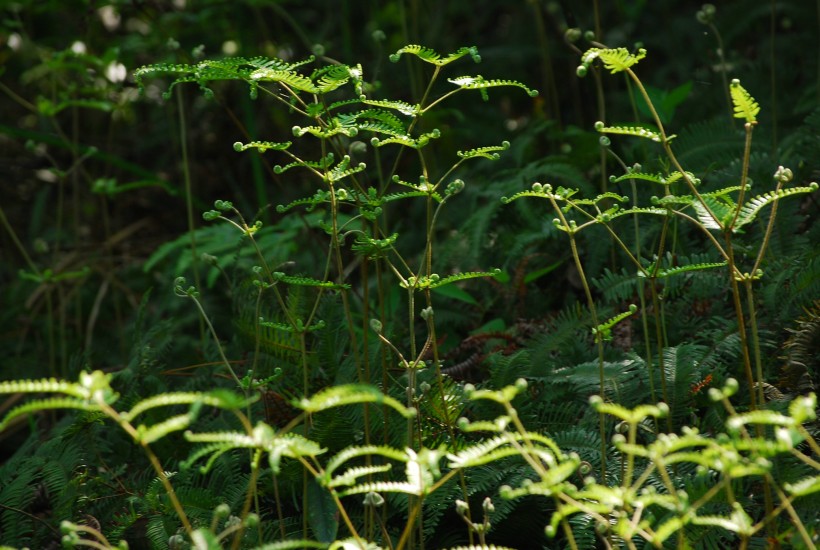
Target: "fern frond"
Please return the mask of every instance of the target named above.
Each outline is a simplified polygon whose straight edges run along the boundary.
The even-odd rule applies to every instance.
[[[423,289],[427,288],[434,289],[451,283],[475,278],[486,277],[494,277],[501,273],[501,269],[496,269],[490,272],[464,272],[455,274],[442,278],[437,274],[433,274],[428,277],[424,276],[417,278],[413,277],[409,277],[406,282],[399,283],[404,288],[414,287],[418,289]]]
[[[189,427],[196,415],[189,413],[188,414],[176,415],[149,427],[142,425],[137,426],[137,431],[136,440],[141,443],[148,444],[152,443],[160,439],[173,432],[183,430]]]
[[[346,155],[345,158],[330,171],[326,175],[328,179],[333,182],[339,181],[352,175],[361,172],[366,169],[366,163],[360,163],[353,167],[349,167],[350,163],[350,157]]]
[[[278,213],[283,213],[297,206],[307,206],[306,210],[309,212],[311,211],[320,204],[330,202],[330,191],[318,190],[313,196],[301,199],[297,199],[286,205],[278,205],[276,209]]]
[[[345,405],[364,403],[376,403],[390,407],[406,418],[412,418],[415,414],[415,410],[409,409],[393,398],[384,394],[373,386],[362,384],[346,384],[327,388],[308,398],[304,398],[293,404],[309,413],[313,413]]]
[[[348,137],[355,137],[358,133],[358,128],[355,126],[346,126],[341,124],[335,119],[331,119],[330,123],[327,127],[313,126],[302,127],[300,126],[293,126],[292,131],[296,137],[301,137],[306,134],[310,134],[316,137],[326,139],[338,134],[342,134]]]
[[[457,156],[464,159],[479,157],[483,157],[492,160],[498,160],[501,156],[495,151],[506,151],[510,146],[510,141],[503,141],[501,146],[490,146],[472,149],[468,151],[457,151]]]
[[[435,192],[431,193],[426,191],[409,191],[407,192],[387,194],[382,197],[382,202],[385,203],[416,197],[432,197],[437,203],[441,203],[443,199],[440,194]]]
[[[619,202],[627,202],[630,198],[611,192],[608,192],[597,195],[594,199],[577,199],[573,201],[574,204],[583,205],[596,205],[600,202],[606,200],[613,200]]]
[[[371,258],[382,257],[393,248],[398,237],[397,233],[394,234],[384,239],[374,239],[362,234],[357,235],[355,242],[351,245],[351,249],[357,253]]]
[[[512,86],[521,88],[531,97],[535,97],[540,93],[536,90],[530,88],[518,81],[501,79],[485,79],[480,75],[475,76],[464,76],[448,79],[449,82],[458,86],[462,89],[472,89],[485,90],[492,87]]]
[[[733,216],[734,209],[722,202],[715,199],[714,197],[707,196],[703,198],[703,202],[695,201],[692,204],[702,225],[708,229],[722,230]]]
[[[423,61],[439,66],[443,66],[448,64],[469,54],[476,63],[480,62],[480,58],[476,47],[463,47],[452,53],[442,58],[442,56],[432,49],[423,46],[412,44],[404,47],[389,56],[391,62],[397,62],[403,54],[411,54],[416,56]]]
[[[359,446],[347,447],[332,457],[328,462],[325,469],[324,478],[328,483],[333,473],[343,464],[357,457],[379,455],[389,459],[404,462],[408,461],[408,455],[404,452],[394,448],[382,445],[365,445]]]
[[[743,88],[738,79],[733,79],[730,85],[730,93],[734,109],[734,117],[737,118],[745,119],[747,123],[757,123],[756,117],[760,110],[760,106],[758,104],[745,88]]]
[[[782,198],[789,196],[798,194],[811,193],[818,189],[818,185],[815,181],[810,186],[780,189],[760,195],[751,199],[742,206],[735,225],[736,229],[753,221],[762,208]]]
[[[361,77],[361,68],[356,69],[346,65],[331,65],[315,71],[312,75],[317,91],[324,94],[337,89],[348,82],[353,78]]]
[[[595,128],[598,132],[603,133],[623,135],[629,135],[649,139],[655,142],[661,142],[661,135],[659,132],[648,129],[644,127],[636,126],[604,126],[603,123],[596,123]],[[666,141],[670,141],[674,136],[668,136]]]
[[[387,472],[392,469],[392,464],[383,464],[385,465],[353,467],[347,470],[344,473],[334,477],[326,486],[332,488],[343,486],[350,486],[355,484],[360,477]]]
[[[430,143],[431,139],[438,139],[441,135],[439,130],[436,129],[432,131],[422,134],[417,138],[415,139],[408,135],[397,135],[382,139],[375,137],[371,138],[371,144],[375,147],[381,147],[390,144],[400,144],[415,149],[420,149]]]
[[[241,152],[251,148],[255,148],[261,153],[262,153],[268,150],[285,150],[291,146],[293,142],[284,142],[256,141],[252,141],[245,144],[236,141],[233,146],[234,150],[238,152]]]
[[[201,404],[228,410],[241,410],[257,400],[258,395],[247,399],[228,391],[217,390],[208,393],[200,392],[168,392],[147,398],[139,402],[128,411],[122,414],[123,420],[130,422],[139,415],[146,411],[154,408],[179,405],[188,405]]]
[[[282,70],[266,68],[261,68],[250,73],[249,78],[254,81],[259,82],[276,82],[297,90],[315,94],[320,93],[320,91],[308,77],[294,72],[290,70]]]
[[[667,185],[667,181],[661,173],[653,174],[635,171],[626,171],[628,172],[620,176],[610,176],[609,180],[611,183],[615,183],[633,179],[647,181],[663,185]]]
[[[365,99],[361,103],[395,110],[402,114],[407,116],[416,117],[421,111],[421,107],[418,105],[414,105],[398,100],[383,100]]]
[[[621,313],[609,319],[596,327],[591,328],[593,335],[599,335],[604,341],[608,341],[612,339],[611,329],[618,323],[637,312],[637,306],[633,304],[629,306],[629,310]]]
[[[376,482],[364,483],[351,488],[344,491],[340,492],[340,496],[346,496],[354,494],[359,494],[373,492],[379,493],[381,492],[400,493],[420,496],[421,493],[418,487],[408,482],[395,482],[383,481],[381,482]]]
[[[0,433],[10,424],[13,419],[23,416],[27,416],[45,410],[72,409],[90,411],[95,411],[100,409],[99,405],[95,403],[68,397],[55,397],[49,398],[32,400],[14,408],[5,415],[0,423]]]
[[[275,272],[273,276],[274,282],[282,282],[289,285],[299,286],[318,287],[330,289],[350,289],[350,284],[340,284],[322,280],[299,276],[293,276],[287,275],[281,272]]]
[[[610,70],[613,74],[627,69],[631,67],[646,56],[646,49],[640,48],[636,54],[631,54],[627,49],[623,48],[604,49],[602,48],[591,48],[584,53],[582,57],[582,64],[588,67],[596,58],[600,58],[606,68]]]
[[[724,267],[728,264],[725,261],[724,262],[702,263],[698,263],[678,266],[667,269],[659,269],[655,276],[658,278],[665,278],[687,272],[700,271]],[[647,268],[647,272],[651,273],[655,268],[651,266]],[[638,277],[645,277],[644,272],[639,272]]]
[[[633,207],[635,208],[623,209],[624,210],[619,209],[613,212],[608,211],[597,217],[602,222],[608,222],[622,216],[634,214],[645,214],[665,216],[669,215],[669,211],[663,208],[643,207]]]

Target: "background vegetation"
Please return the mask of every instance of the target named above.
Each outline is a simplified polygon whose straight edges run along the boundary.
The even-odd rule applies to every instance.
[[[702,268],[657,282],[657,303],[602,223],[577,234],[578,264],[547,200],[500,201],[541,182],[580,190],[577,199],[611,191],[643,201],[664,192],[609,180],[639,162],[645,172],[669,174],[675,170],[661,148],[647,140],[612,135],[604,148],[593,123],[632,125],[652,121],[650,107],[627,77],[594,67],[583,80],[576,73],[590,36],[567,41],[567,29],[590,31],[595,42],[649,52],[635,69],[674,146],[676,158],[712,192],[738,183],[747,170],[754,196],[770,190],[778,165],[792,169],[791,187],[806,187],[820,177],[820,4],[739,0],[705,13],[699,2],[360,2],[338,1],[13,2],[3,5],[0,38],[0,223],[0,380],[55,378],[76,381],[82,372],[109,372],[124,410],[155,394],[228,388],[260,399],[247,416],[309,437],[333,454],[370,439],[399,448],[464,450],[479,439],[455,432],[460,415],[478,421],[509,413],[504,404],[469,399],[463,383],[494,391],[527,379],[527,397],[514,400],[522,433],[543,433],[578,460],[575,482],[591,472],[602,486],[628,485],[626,451],[610,442],[614,431],[634,426],[633,443],[647,446],[690,425],[711,436],[725,432],[726,418],[762,407],[780,414],[817,387],[820,352],[820,236],[816,190],[778,201],[774,227],[762,213],[734,243],[740,264],[765,270],[743,315],[756,314],[756,343],[744,345],[726,270]],[[273,151],[236,153],[233,143],[294,140],[296,154],[318,161],[320,140],[294,139],[295,112],[273,96],[252,97],[243,82],[214,81],[209,95],[192,84],[169,87],[178,73],[147,74],[141,94],[133,72],[153,64],[193,65],[204,59],[263,56],[293,63],[316,56],[307,70],[337,63],[363,66],[365,94],[419,104],[436,68],[407,53],[394,64],[389,55],[417,43],[445,54],[475,45],[482,62],[455,61],[430,91],[435,98],[450,90],[446,79],[468,74],[513,81],[540,92],[534,97],[514,85],[460,93],[426,114],[415,135],[438,129],[441,135],[418,162],[438,178],[459,158],[456,152],[511,143],[499,158],[466,161],[454,175],[467,183],[428,228],[431,198],[386,204],[380,239],[399,233],[394,252],[415,268],[433,248],[429,274],[455,275],[499,268],[497,274],[421,292],[408,322],[407,294],[382,261],[344,247],[327,271],[329,235],[319,223],[332,207],[275,209],[314,195],[319,186],[306,170],[276,170],[292,160]],[[62,519],[89,526],[137,548],[182,545],[185,532],[145,451],[99,409],[70,414],[46,407],[9,419],[0,435],[0,543],[37,548],[59,545]],[[569,517],[569,529],[551,539],[543,529],[563,504],[531,495],[503,501],[500,490],[545,478],[519,455],[478,466],[430,494],[410,541],[420,547],[444,548],[485,542],[519,548],[618,545],[634,536],[608,533],[590,510]],[[185,464],[193,447],[174,433],[152,444],[194,524],[208,525],[223,502],[242,520],[249,484],[264,487],[253,496],[263,524],[240,542],[249,547],[286,536],[328,541],[349,536],[318,484],[309,484],[295,460],[280,471],[250,468],[246,452],[224,453],[207,475]],[[686,525],[686,540],[697,547],[817,545],[817,490],[793,497],[797,520],[763,500],[763,478],[737,476],[727,482],[754,523],[777,515],[776,525],[747,532],[718,525]],[[657,264],[665,269],[720,262],[703,231],[681,223],[668,233],[650,216],[614,226],[618,238],[650,264],[659,243],[668,242]],[[383,392],[420,409],[417,427],[360,405],[304,420],[290,402],[338,385],[361,381],[357,358],[373,365],[372,379]],[[348,294],[295,285],[260,302],[251,269],[260,262],[255,250],[231,225],[201,219],[217,200],[228,200],[249,223],[264,223],[254,236],[272,272],[352,285]],[[726,478],[688,463],[667,480],[646,479],[659,491],[685,490],[707,515],[729,517],[732,499],[709,493]],[[413,498],[396,495],[376,514],[359,500],[346,504],[353,521],[384,546],[399,546]],[[369,137],[333,142],[356,163],[415,182],[420,174],[415,153],[377,155]],[[816,424],[807,417],[794,451],[771,467],[778,486],[817,478]],[[589,404],[591,394],[628,407],[665,401],[667,418],[604,420]],[[743,121],[733,117],[729,83],[737,78],[761,106],[751,146],[745,155]],[[326,328],[302,335],[256,324],[260,315],[282,323],[316,313]],[[200,431],[237,430],[226,413],[206,412],[196,420]],[[706,397],[732,377],[742,381],[732,409]],[[643,300],[639,313],[611,328],[606,346],[591,330]],[[763,375],[752,388],[743,376],[743,348],[756,352]],[[0,404],[2,415],[25,403],[32,388],[16,388]],[[394,351],[431,363],[415,377]],[[422,351],[430,333],[426,299],[434,305],[433,353]],[[188,298],[191,284],[209,321]],[[305,501],[327,513],[308,518]],[[493,519],[484,540],[482,513]],[[368,322],[380,318],[383,340]],[[405,396],[408,384],[427,396]],[[769,245],[755,262],[764,234]],[[149,423],[167,418],[156,410]],[[227,206],[219,212],[238,222]]]

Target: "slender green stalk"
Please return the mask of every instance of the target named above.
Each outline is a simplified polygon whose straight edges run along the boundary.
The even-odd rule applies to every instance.
[[[186,212],[191,256],[192,262],[191,261],[196,288],[202,288],[200,279],[199,260],[195,231],[192,187],[191,182],[188,153],[187,136],[187,126],[185,114],[185,108],[181,89],[176,92],[180,139],[185,196]],[[204,346],[205,338],[205,329],[201,318],[200,320],[200,340]]]

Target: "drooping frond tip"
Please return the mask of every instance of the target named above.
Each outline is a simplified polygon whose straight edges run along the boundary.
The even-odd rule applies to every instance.
[[[591,48],[584,53],[581,59],[581,63],[576,72],[579,77],[585,76],[588,71],[589,67],[595,59],[601,59],[605,67],[613,73],[627,70],[646,56],[646,50],[641,48],[634,54],[630,53],[626,48]]]
[[[415,44],[411,44],[400,49],[389,57],[392,62],[397,62],[400,58],[402,54],[411,54],[415,55],[424,61],[439,66],[443,66],[469,54],[475,63],[479,63],[481,58],[476,47],[463,47],[452,53],[443,57],[432,49]]]
[[[738,79],[733,79],[730,85],[730,93],[734,108],[734,117],[744,119],[749,123],[753,124],[757,122],[756,117],[760,110],[760,106],[744,87],[742,87]]]

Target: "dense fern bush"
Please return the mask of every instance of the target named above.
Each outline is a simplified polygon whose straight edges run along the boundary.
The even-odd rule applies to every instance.
[[[269,141],[252,137],[232,144],[237,154],[267,155],[282,179],[312,186],[304,196],[276,206],[276,222],[268,225],[221,198],[202,216],[210,225],[158,249],[147,269],[180,255],[171,292],[200,316],[203,366],[183,372],[161,362],[171,327],[138,321],[132,362],[119,372],[83,371],[77,379],[14,380],[0,383],[1,393],[31,396],[4,414],[0,431],[29,419],[61,416],[44,445],[37,430],[0,470],[0,521],[4,542],[18,546],[197,548],[595,548],[817,547],[820,472],[815,400],[809,381],[776,395],[770,391],[780,334],[768,319],[783,292],[766,281],[796,278],[777,258],[794,227],[779,221],[789,200],[815,192],[817,183],[797,184],[790,168],[771,166],[772,185],[751,183],[752,142],[761,106],[737,80],[728,85],[734,115],[745,125],[735,164],[719,183],[700,175],[708,168],[679,153],[635,70],[645,52],[594,44],[580,55],[579,73],[625,73],[650,110],[652,121],[623,125],[595,124],[605,152],[617,158],[611,139],[648,139],[648,162],[626,165],[598,191],[577,169],[552,159],[499,179],[492,205],[485,205],[487,190],[472,191],[470,164],[498,161],[511,143],[470,143],[447,160],[447,128],[432,127],[430,114],[457,96],[538,93],[520,82],[471,74],[461,66],[481,59],[474,46],[443,55],[420,45],[405,46],[389,57],[423,64],[428,81],[421,98],[380,99],[362,66],[314,59],[231,58],[141,67],[134,73],[139,87],[152,78],[171,78],[166,97],[192,82],[209,98],[219,95],[218,81],[239,81],[254,100],[269,101],[293,119],[291,134]],[[483,206],[462,220],[470,235],[487,235],[491,218],[502,208],[516,208],[539,229],[522,229],[518,264],[457,266],[438,252],[456,216],[446,214],[463,196]],[[491,308],[528,313],[526,287],[561,268],[580,298],[550,316],[512,318]],[[810,360],[817,304],[791,327],[787,349],[794,364]],[[230,321],[208,313],[223,287],[230,299]],[[479,247],[468,239],[448,245],[477,264]],[[587,250],[610,245],[609,258],[590,268]],[[494,288],[496,302],[480,312],[479,291]],[[562,183],[531,183],[530,174],[554,174]],[[466,315],[484,326],[471,332],[457,323]],[[557,258],[537,249],[546,242],[560,250]],[[806,252],[801,261],[816,273],[817,259]]]

